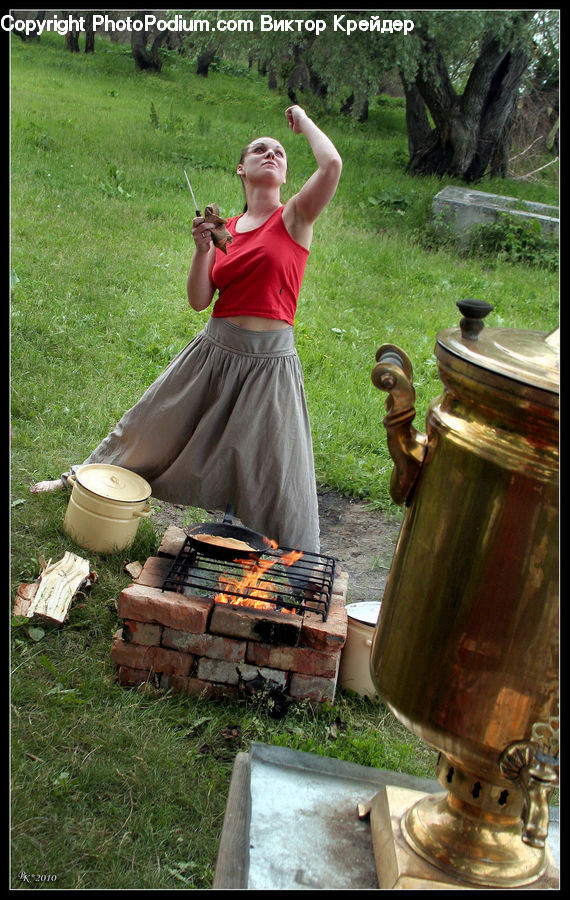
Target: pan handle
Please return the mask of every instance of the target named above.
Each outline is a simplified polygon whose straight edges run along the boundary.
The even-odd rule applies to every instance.
[[[234,513],[233,506],[231,503],[227,504],[225,514],[223,520],[223,524],[227,524],[231,525],[233,522]]]

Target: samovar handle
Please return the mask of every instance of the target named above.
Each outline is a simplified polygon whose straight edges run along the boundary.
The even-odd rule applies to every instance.
[[[427,436],[416,431],[412,424],[415,414],[415,390],[413,386],[413,371],[411,363],[404,351],[394,345],[384,344],[378,350],[376,354],[377,363],[371,374],[372,381],[377,388],[388,392],[386,403],[387,414],[383,423],[386,429],[389,452],[395,464],[390,481],[390,493],[395,503],[402,505],[411,498],[412,489],[420,472],[427,450]]]

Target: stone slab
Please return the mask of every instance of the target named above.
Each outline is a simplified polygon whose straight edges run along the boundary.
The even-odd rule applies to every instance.
[[[455,186],[447,186],[436,195],[432,203],[432,213],[437,223],[438,219],[449,226],[458,234],[463,235],[463,242],[467,242],[470,231],[475,224],[488,224],[496,222],[502,213],[524,220],[534,220],[538,222],[544,235],[558,236],[559,230],[559,211],[558,207],[483,192]]]

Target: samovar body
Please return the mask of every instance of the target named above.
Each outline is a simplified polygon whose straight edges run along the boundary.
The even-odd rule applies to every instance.
[[[404,352],[391,344],[379,348],[373,382],[388,393],[386,426],[391,454],[396,464],[391,481],[392,497],[407,507],[389,575],[371,653],[371,673],[378,692],[403,724],[439,751],[438,776],[447,793],[430,798],[408,813],[401,827],[414,850],[448,872],[479,884],[510,886],[530,883],[544,871],[549,799],[558,774],[558,401],[555,339],[540,333],[487,329],[481,335],[482,317],[492,308],[477,301],[464,301],[462,327],[438,334],[436,354],[444,392],[428,407],[426,434],[417,434],[412,426],[414,394],[411,364]]]

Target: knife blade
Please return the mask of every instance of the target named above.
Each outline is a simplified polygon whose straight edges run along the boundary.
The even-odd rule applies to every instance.
[[[198,207],[188,176],[185,170],[183,170],[186,178],[191,195],[194,203],[196,214],[198,216],[202,215],[201,214]]]

